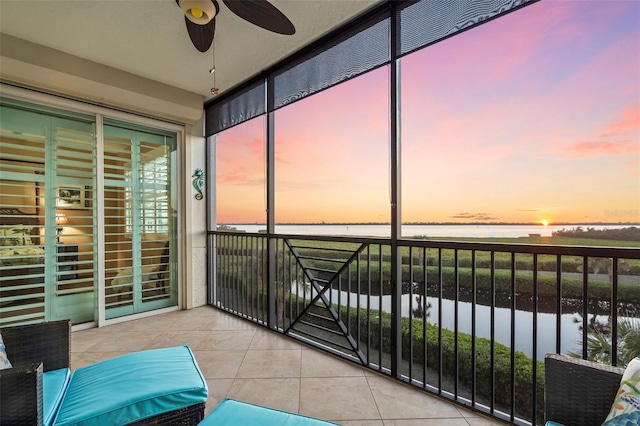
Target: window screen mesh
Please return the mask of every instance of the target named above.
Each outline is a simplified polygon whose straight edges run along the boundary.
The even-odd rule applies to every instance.
[[[265,113],[266,109],[265,104],[265,84],[263,80],[250,86],[238,94],[222,101],[206,107],[206,135],[210,136],[221,131]]]
[[[532,2],[531,0],[493,0],[489,1],[467,0],[422,0],[404,8],[400,9],[397,16],[400,22],[400,54],[403,55],[441,39],[524,4]]]
[[[391,20],[386,6],[380,13],[359,23],[353,28],[344,27],[336,37],[325,42],[319,47],[284,65],[270,74],[268,82],[268,110],[272,111],[349,79],[357,76],[397,58],[391,58]],[[526,4],[533,3],[538,0],[423,0],[416,2],[397,2],[397,12],[393,15],[397,22],[398,57]],[[267,109],[265,102],[265,82],[261,81],[249,85],[240,92],[206,107],[206,137],[265,113]]]
[[[274,98],[269,109],[274,110],[324,89],[361,74],[390,61],[390,20],[386,15],[373,18],[352,30],[351,29],[328,47],[324,46],[308,54],[285,69],[274,74],[270,80],[273,84]]]

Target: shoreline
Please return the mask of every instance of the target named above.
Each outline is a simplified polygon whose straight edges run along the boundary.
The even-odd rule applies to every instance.
[[[632,222],[599,222],[577,223],[550,223],[546,225],[538,222],[493,222],[489,223],[483,222],[406,222],[401,225],[406,226],[480,226],[538,226],[542,228],[564,226],[619,226],[640,227],[640,223]],[[294,223],[285,222],[281,223],[275,223],[276,226],[390,226],[391,222],[323,222],[317,223],[313,222],[307,223]],[[231,223],[218,223],[217,226],[266,226],[266,223],[244,223],[235,222]]]

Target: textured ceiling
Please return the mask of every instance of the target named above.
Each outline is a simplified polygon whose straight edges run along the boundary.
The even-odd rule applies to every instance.
[[[208,72],[213,63],[212,50],[202,53],[196,50],[189,39],[182,13],[174,0],[0,0],[0,32],[109,66],[211,98],[210,89],[213,85],[213,78]],[[222,93],[281,60],[290,54],[384,0],[271,0],[296,26],[296,34],[289,37],[264,30],[245,21],[235,15],[221,3],[217,18],[214,45],[216,73],[215,83]]]

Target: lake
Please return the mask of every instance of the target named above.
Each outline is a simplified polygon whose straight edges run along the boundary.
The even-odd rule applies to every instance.
[[[405,237],[421,236],[440,237],[469,237],[486,238],[493,237],[497,238],[502,237],[514,238],[519,237],[526,237],[530,234],[539,234],[543,236],[551,236],[553,232],[563,229],[570,229],[580,226],[584,229],[588,227],[596,229],[617,229],[629,227],[634,225],[551,225],[547,226],[539,225],[477,225],[403,225],[402,232]],[[315,225],[304,224],[302,225],[275,225],[275,231],[279,234],[310,235],[321,235],[390,237],[390,225],[347,225],[321,224]],[[237,230],[253,233],[266,230],[266,225],[244,224],[232,224]]]

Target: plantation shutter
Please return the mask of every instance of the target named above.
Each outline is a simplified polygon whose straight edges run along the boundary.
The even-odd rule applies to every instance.
[[[0,139],[0,326],[43,321],[45,317],[45,258],[44,254],[45,214],[44,206],[45,194],[45,165],[48,119],[38,114],[0,106]],[[28,239],[11,237],[23,231],[33,237]],[[18,254],[26,247],[31,248],[34,255]]]
[[[84,124],[62,119],[53,119],[53,151],[51,169],[55,174],[55,199],[56,213],[54,218],[59,236],[56,240],[56,252],[55,297],[52,304],[52,319],[71,319],[73,323],[89,322],[94,319],[97,268],[95,239],[96,231],[95,222],[94,197],[96,162],[94,129]],[[76,198],[64,199],[65,188],[72,191]]]
[[[75,323],[93,321],[95,312],[94,247],[94,220],[92,196],[95,171],[95,130],[91,117],[35,106],[15,101],[3,100],[1,108],[0,163],[0,325],[32,323],[45,320],[70,319]],[[73,190],[74,198],[59,196]]]
[[[172,268],[171,258],[175,241],[174,211],[171,207],[172,170],[175,147],[175,136],[156,134],[139,130],[114,121],[113,125],[105,125],[104,142],[105,278],[106,317],[111,318],[168,306],[177,300],[177,292],[171,284]]]

